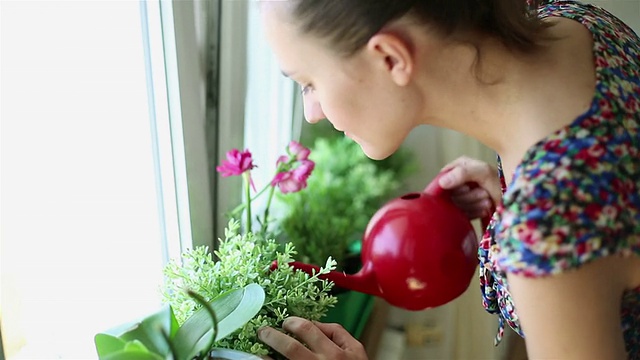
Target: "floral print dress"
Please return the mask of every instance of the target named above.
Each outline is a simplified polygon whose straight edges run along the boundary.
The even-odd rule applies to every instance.
[[[589,110],[567,126],[550,135],[530,148],[514,172],[512,183],[506,186],[500,165],[499,172],[503,188],[503,200],[496,210],[479,247],[480,282],[485,310],[499,315],[499,329],[496,338],[496,346],[503,335],[505,324],[524,337],[509,291],[505,273],[513,273],[534,277],[562,273],[608,255],[640,256],[640,39],[632,30],[611,14],[600,8],[574,1],[551,1],[537,10],[540,17],[564,17],[580,22],[592,32],[596,74],[596,91]],[[621,325],[630,359],[640,359],[640,288],[627,292],[622,299]]]

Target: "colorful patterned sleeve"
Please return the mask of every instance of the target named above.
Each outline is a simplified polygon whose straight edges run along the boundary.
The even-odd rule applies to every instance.
[[[502,212],[496,228],[496,241],[499,245],[498,266],[504,271],[533,277],[559,273],[576,268],[595,259],[613,254],[627,255],[640,252],[640,191],[637,180],[640,175],[636,160],[629,156],[629,152],[638,135],[624,130],[624,126],[615,121],[608,121],[592,128],[588,123],[567,128],[534,147],[514,175],[514,180],[505,194]],[[589,128],[599,129],[592,133]]]

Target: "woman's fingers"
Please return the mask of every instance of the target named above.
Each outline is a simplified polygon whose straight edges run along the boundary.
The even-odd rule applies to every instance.
[[[314,353],[325,354],[334,354],[340,351],[340,346],[337,344],[314,323],[309,320],[298,317],[288,317],[283,323],[283,329],[293,334],[310,348]]]
[[[460,157],[443,167],[444,174],[440,177],[439,184],[442,188],[447,189],[459,190],[459,188],[466,186],[470,183],[475,183],[489,194],[494,203],[499,203],[501,196],[501,185],[497,173],[497,169],[482,161],[465,157]]]
[[[451,193],[451,197],[454,201],[462,203],[475,203],[484,200],[490,200],[490,195],[485,189],[478,187],[471,189],[465,185],[461,187],[454,189]]]
[[[365,350],[362,344],[353,337],[344,327],[339,324],[333,323],[327,323],[313,322],[322,332],[338,346],[342,349],[349,351],[351,351],[355,354],[360,354],[365,355]],[[366,355],[365,357],[354,357],[354,359],[366,359]]]
[[[264,328],[259,331],[259,336],[262,341],[289,359],[335,359],[341,351],[340,347],[331,339],[315,324],[308,320],[297,317],[289,317],[284,321],[282,326],[284,330],[295,336],[298,340],[274,329],[270,328]]]
[[[292,360],[301,359],[314,359],[315,356],[312,351],[295,339],[271,327],[264,327],[258,330],[258,338],[266,344],[287,358]]]
[[[447,173],[442,176],[439,184],[445,188],[454,188],[469,182],[484,182],[491,176],[495,178],[497,174],[491,166],[484,162],[466,157],[460,157],[443,167],[442,171]]]
[[[468,189],[465,191],[452,191],[451,198],[454,203],[459,207],[472,211],[485,209],[490,210],[492,206],[492,200],[489,193],[485,189],[481,188],[475,188],[473,189]]]
[[[258,334],[260,339],[275,350],[291,360],[310,360],[314,359],[339,360],[366,360],[367,356],[363,346],[341,326],[337,324],[325,324],[311,321],[297,317],[289,317],[283,323],[283,329],[293,335],[288,335],[269,327],[261,328]]]
[[[488,220],[495,207],[501,200],[502,194],[501,183],[496,168],[482,161],[465,157],[460,157],[443,167],[438,184],[444,189],[449,190],[452,200],[465,214],[468,218],[473,219],[479,218],[483,219],[483,226],[488,225]]]

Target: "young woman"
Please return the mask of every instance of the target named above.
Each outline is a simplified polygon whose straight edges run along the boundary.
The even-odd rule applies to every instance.
[[[525,338],[530,359],[640,359],[640,39],[629,27],[603,9],[573,1],[546,2],[518,0],[293,0],[261,2],[267,38],[285,75],[299,83],[303,92],[306,118],[311,124],[325,118],[359,144],[369,157],[381,160],[396,151],[412,128],[424,124],[446,127],[472,136],[499,153],[498,167],[463,157],[448,165],[440,185],[454,190],[456,202],[473,218],[485,215],[496,205],[492,221],[479,247],[480,272],[485,308],[499,317],[498,342],[506,324]],[[367,359],[362,346],[338,325],[315,323],[291,317],[282,326],[292,337],[271,327],[259,330],[260,339],[290,359]],[[481,187],[471,190],[464,184],[474,181]]]

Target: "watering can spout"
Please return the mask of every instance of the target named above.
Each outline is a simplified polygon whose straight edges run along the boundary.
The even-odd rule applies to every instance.
[[[359,292],[375,296],[382,296],[382,292],[380,289],[374,273],[371,268],[370,263],[366,263],[358,273],[354,274],[349,274],[339,271],[332,271],[326,274],[319,275],[319,279],[328,280],[332,282],[337,286],[342,288]],[[289,265],[310,275],[312,275],[319,272],[320,268],[319,266],[298,262],[291,262]]]

